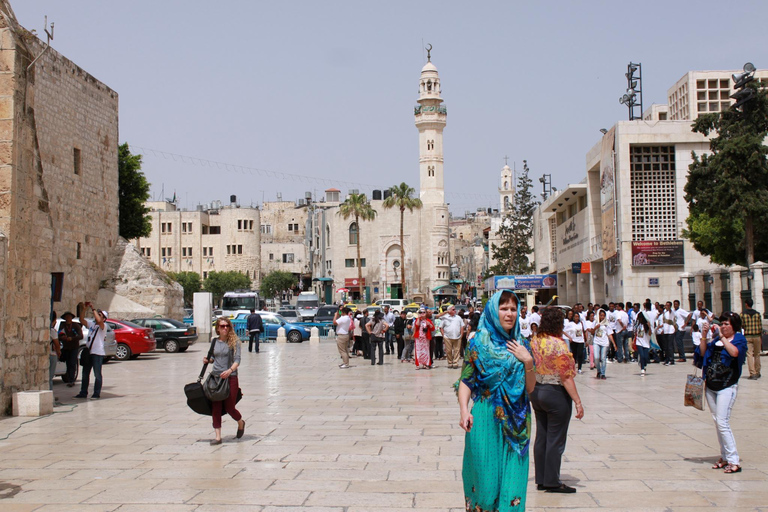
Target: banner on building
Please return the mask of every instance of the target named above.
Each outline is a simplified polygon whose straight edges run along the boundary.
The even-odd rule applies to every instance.
[[[540,289],[555,289],[557,286],[557,275],[524,275],[494,276],[494,289],[507,289],[516,290],[529,289],[533,290]]]
[[[600,189],[602,220],[602,245],[603,259],[607,260],[616,255],[617,251],[615,216],[615,174],[614,161],[615,127],[612,127],[602,138],[600,166]]]
[[[585,263],[572,263],[572,274],[587,274],[591,273],[591,263],[587,262]]]
[[[684,244],[682,240],[676,240],[672,241],[634,241],[631,243],[632,251],[632,266],[679,266],[684,265]]]
[[[346,288],[355,289],[355,290],[360,286],[364,287],[366,286],[364,277],[360,283],[357,278],[345,278],[345,282],[344,285]]]

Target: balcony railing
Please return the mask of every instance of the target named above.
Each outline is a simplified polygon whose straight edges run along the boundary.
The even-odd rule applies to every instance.
[[[423,113],[430,113],[447,114],[447,107],[444,105],[440,105],[436,106],[432,105],[418,105],[414,107],[414,116]]]

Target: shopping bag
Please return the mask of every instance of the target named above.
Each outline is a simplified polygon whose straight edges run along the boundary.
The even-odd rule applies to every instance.
[[[705,385],[703,377],[697,375],[699,371],[695,370],[693,375],[687,375],[684,398],[684,406],[691,406],[703,411],[703,403],[704,387]]]

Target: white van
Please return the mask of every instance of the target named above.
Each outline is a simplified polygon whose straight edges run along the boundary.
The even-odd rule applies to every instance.
[[[378,305],[383,306],[388,304],[392,310],[402,311],[405,306],[410,302],[404,299],[382,299],[378,301]]]
[[[313,292],[301,292],[297,298],[296,303],[296,310],[301,321],[306,322],[312,322],[319,308],[320,304],[318,295]]]

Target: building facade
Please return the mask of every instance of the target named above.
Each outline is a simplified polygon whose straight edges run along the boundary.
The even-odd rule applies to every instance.
[[[7,0],[0,0],[0,208],[0,388],[0,411],[7,411],[13,391],[48,389],[49,349],[49,319],[52,309],[59,314],[75,308],[77,301],[96,300],[100,284],[107,276],[107,262],[118,238],[118,97],[117,93],[52,48],[48,48],[35,36],[19,25]]]
[[[412,212],[405,210],[403,243],[405,251],[405,262],[401,261],[400,240],[400,212],[397,208],[385,209],[383,203],[389,191],[373,190],[370,203],[377,212],[375,221],[362,221],[358,227],[353,218],[345,219],[339,214],[339,206],[344,199],[338,189],[325,190],[325,197],[310,208],[310,260],[315,288],[323,301],[332,302],[342,297],[335,290],[348,289],[350,297],[370,301],[376,298],[392,297],[431,302],[443,294],[457,294],[458,290],[450,284],[449,223],[448,207],[445,203],[444,183],[443,135],[447,112],[443,102],[439,75],[430,55],[419,80],[419,97],[414,112],[419,144],[419,196],[424,206]],[[363,283],[358,283],[358,264],[363,269]],[[406,291],[401,288],[402,271],[406,276]],[[358,263],[356,244],[359,236],[361,255]]]

